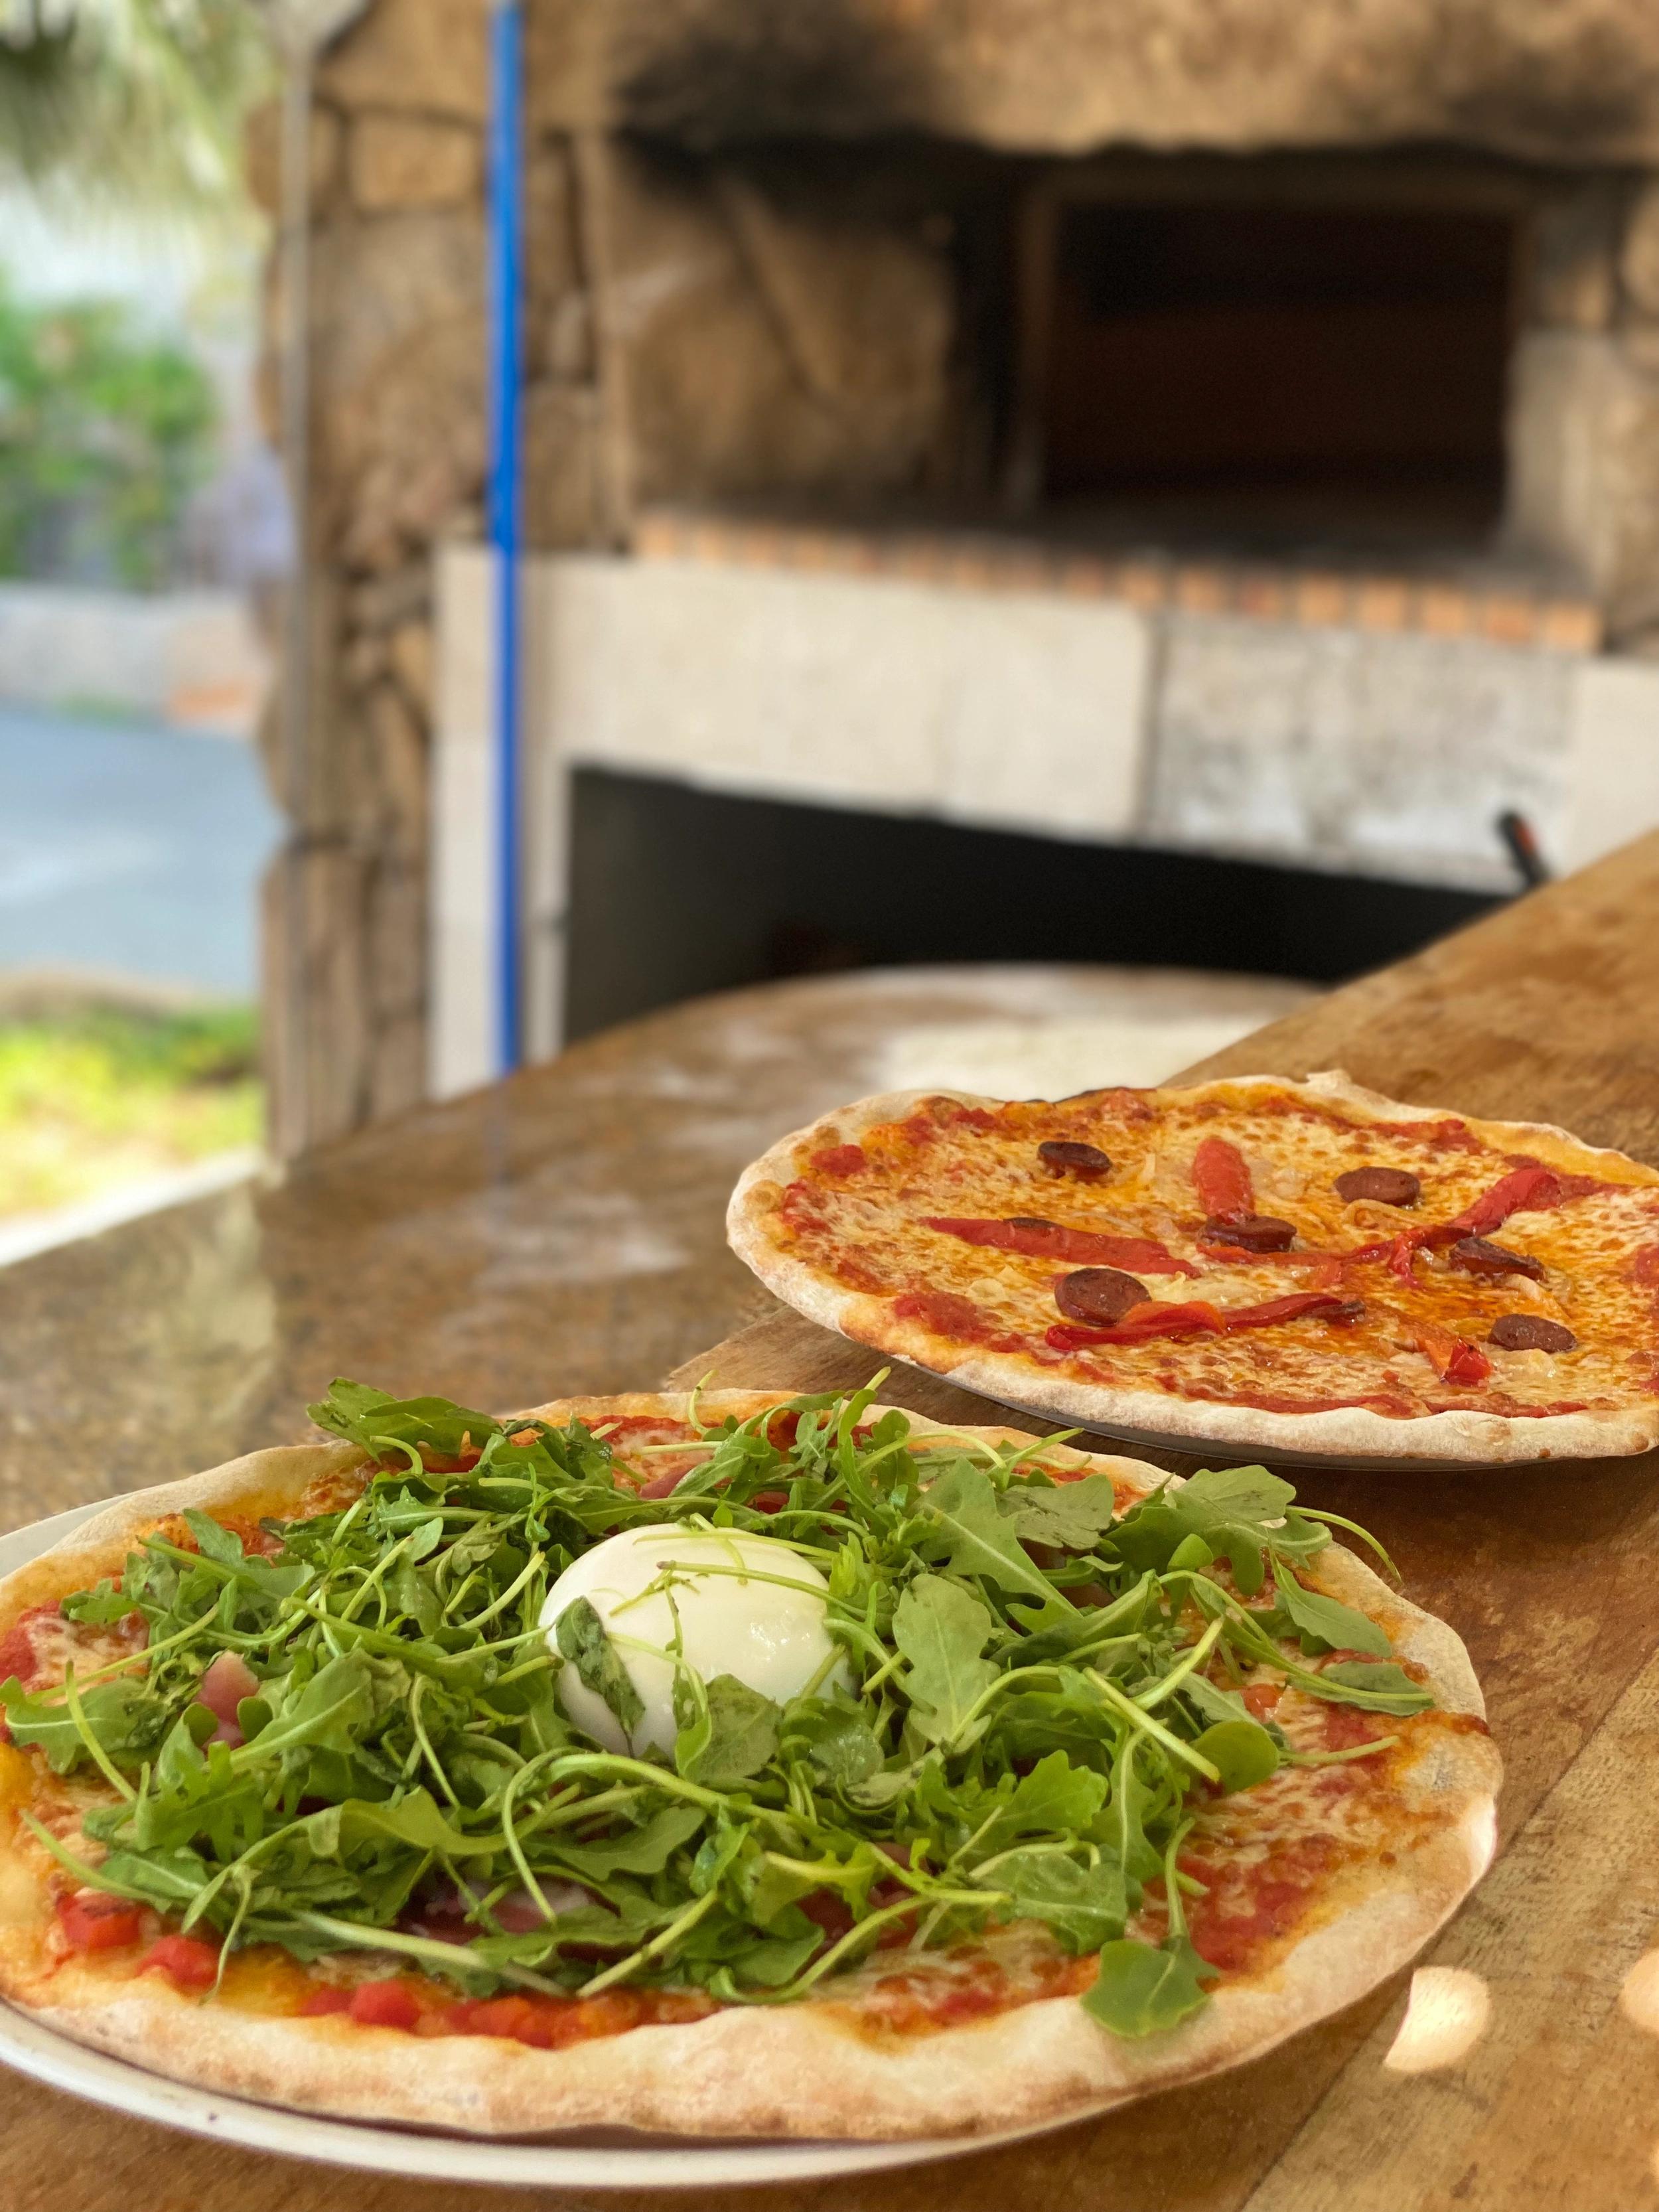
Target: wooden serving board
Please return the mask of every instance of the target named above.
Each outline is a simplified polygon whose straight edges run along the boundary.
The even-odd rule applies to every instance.
[[[813,2208],[872,2206],[918,2212],[948,2195],[965,2212],[998,2212],[1012,2203],[1083,2212],[1401,2212],[1416,2206],[1622,2212],[1659,2203],[1659,2045],[1619,2008],[1625,1977],[1659,1936],[1659,1454],[1635,1459],[1448,1474],[1296,1475],[1303,1495],[1376,1532],[1400,1565],[1409,1596],[1450,1621],[1469,1644],[1506,1765],[1499,1863],[1425,1960],[1479,1972],[1492,1993],[1491,2027],[1470,2055],[1451,2070],[1405,2078],[1382,2064],[1402,2014],[1407,1978],[1248,2069],[1020,2148],[887,2181],[811,2192]],[[1659,1164],[1659,838],[1651,838],[1410,961],[1334,994],[1190,1071],[1195,1078],[1261,1072],[1297,1076],[1336,1065],[1384,1093],[1480,1115],[1553,1121]],[[674,1371],[673,1384],[816,1389],[859,1387],[881,1362],[782,1307]],[[937,1417],[1041,1430],[1044,1425],[900,1364],[882,1385],[882,1398]],[[794,2209],[806,2197],[776,2191],[751,2201]],[[1179,1472],[1200,1461],[1144,1452]]]

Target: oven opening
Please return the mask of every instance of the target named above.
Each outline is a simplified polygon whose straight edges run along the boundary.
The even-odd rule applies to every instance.
[[[789,976],[861,968],[1017,961],[1188,967],[1330,983],[1393,960],[1494,908],[1487,894],[1138,847],[1098,845],[975,828],[933,818],[749,797],[653,777],[579,767],[572,777],[570,898],[564,1000],[566,1035],[571,1041],[701,994]]]
[[[1206,203],[1158,204],[1061,199],[1053,208],[1044,246],[1051,262],[1034,403],[1040,416],[1041,496],[1075,507],[1105,506],[1162,531],[1194,526],[1242,535],[1395,532],[1479,540],[1498,524],[1504,490],[1504,391],[1513,331],[1520,224],[1513,216],[1439,208]]]

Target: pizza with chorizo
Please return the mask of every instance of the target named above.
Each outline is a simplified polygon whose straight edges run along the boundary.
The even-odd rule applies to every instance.
[[[910,2136],[994,2130],[1093,2110],[1242,2061],[1357,1998],[1401,1965],[1460,1903],[1490,1858],[1498,1766],[1467,1655],[1451,1629],[1407,1604],[1263,1468],[1168,1480],[1146,1464],[1000,1429],[953,1431],[852,1396],[569,1399],[509,1419],[339,1383],[316,1413],[337,1442],[276,1450],[123,1501],[0,1585],[0,1993],[64,2034],[195,2084],[316,2112],[489,2134],[604,2124],[696,2136]]]
[[[1486,1121],[1389,1100],[1329,1073],[1299,1082],[1263,1076],[1154,1091],[1098,1091],[1051,1103],[904,1092],[866,1099],[781,1141],[743,1176],[727,1216],[732,1246],[770,1288],[811,1318],[990,1396],[1088,1425],[1259,1448],[1486,1462],[1638,1452],[1659,1443],[1659,1170],[1542,1125]]]

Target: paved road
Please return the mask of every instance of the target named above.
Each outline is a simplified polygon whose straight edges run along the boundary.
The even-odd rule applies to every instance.
[[[266,797],[252,748],[230,740],[151,725],[106,722],[0,704],[0,968],[76,966],[102,969],[249,998],[257,991],[256,902],[258,876],[278,837],[278,818]]]

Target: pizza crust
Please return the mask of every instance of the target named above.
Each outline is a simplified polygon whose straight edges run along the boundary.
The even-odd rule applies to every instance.
[[[113,1984],[73,1958],[49,1975],[31,1969],[15,1929],[0,1915],[0,1996],[75,2041],[204,2088],[317,2113],[495,2136],[599,2127],[713,2137],[884,2139],[994,2133],[1090,2113],[1243,2063],[1356,2001],[1405,1965],[1457,1907],[1491,1863],[1501,1762],[1487,1735],[1437,1731],[1400,1782],[1409,1809],[1431,1814],[1438,1832],[1390,1868],[1365,1863],[1333,1896],[1331,1910],[1265,1974],[1223,1985],[1203,2012],[1170,2033],[1125,2044],[1095,2026],[1073,1997],[1052,1998],[935,2033],[885,2039],[854,2025],[832,2002],[727,2009],[690,2025],[647,2027],[556,2051],[484,2036],[422,2039],[331,2018],[299,2019],[232,2011],[185,1996],[157,1976]],[[129,1496],[0,1584],[0,1632],[23,1610],[118,1568],[135,1536],[183,1507],[282,1514],[319,1478],[364,1462],[352,1446],[331,1443],[265,1450],[192,1478]],[[1313,1566],[1311,1580],[1379,1619],[1402,1656],[1419,1662],[1444,1709],[1480,1717],[1484,1702],[1465,1649],[1451,1628],[1395,1595],[1355,1556],[1334,1545]],[[685,1415],[687,1395],[639,1394],[564,1400],[529,1410],[549,1420]],[[1167,1479],[1146,1462],[1055,1446],[1050,1457],[1094,1468],[1139,1495]],[[729,1392],[700,1397],[699,1413],[744,1419],[790,1394]],[[992,1427],[961,1431],[912,1414],[914,1431],[1029,1443],[1026,1432]]]
[[[1398,1420],[1359,1406],[1288,1413],[1066,1378],[1018,1355],[965,1349],[915,1320],[896,1317],[886,1300],[845,1289],[777,1246],[769,1229],[777,1194],[795,1175],[795,1154],[815,1139],[856,1143],[865,1130],[904,1118],[928,1098],[945,1097],[968,1107],[994,1108],[1006,1102],[937,1088],[871,1096],[781,1139],[744,1172],[728,1204],[727,1242],[769,1290],[809,1320],[878,1352],[898,1357],[972,1392],[1064,1422],[1235,1446],[1379,1459],[1497,1464],[1632,1455],[1659,1446],[1659,1402],[1528,1419],[1460,1409]],[[1612,1148],[1592,1147],[1552,1124],[1490,1121],[1459,1115],[1479,1137],[1508,1149],[1525,1148],[1546,1164],[1626,1182],[1659,1182],[1659,1174]],[[1415,1107],[1367,1090],[1338,1069],[1297,1080],[1272,1076],[1243,1077],[1161,1094],[1182,1098],[1212,1091],[1292,1092],[1375,1121],[1443,1121],[1449,1109]]]

